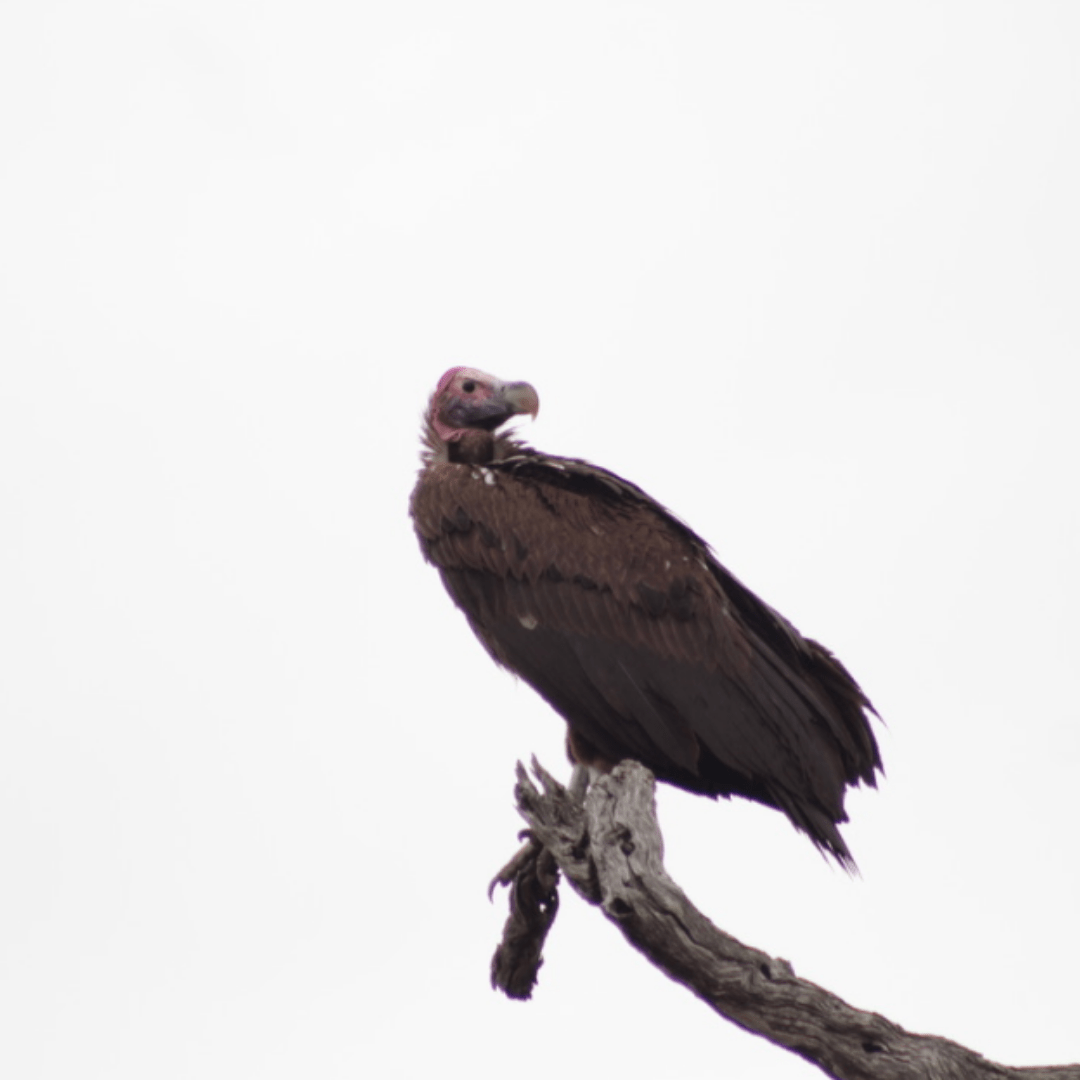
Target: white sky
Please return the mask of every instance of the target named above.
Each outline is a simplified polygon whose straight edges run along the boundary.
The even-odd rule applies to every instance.
[[[543,410],[528,436],[546,450],[591,458],[641,484],[708,538],[731,570],[849,665],[885,716],[883,789],[848,800],[861,881],[829,868],[776,812],[660,792],[670,872],[719,925],[858,1005],[1013,1065],[1080,1061],[1077,663],[1080,286],[1080,9],[1072,3],[289,3],[8,1],[0,11],[0,828],[0,1075],[23,1078],[274,1077],[569,1076],[811,1078],[817,1070],[721,1021],[639,959],[601,917],[566,893],[534,1003],[511,1004],[489,990],[486,971],[506,907],[485,901],[487,879],[514,850],[513,762],[534,753],[563,772],[562,724],[532,692],[492,666],[418,554],[405,511],[416,468],[418,414],[441,371],[461,361],[536,385]]]

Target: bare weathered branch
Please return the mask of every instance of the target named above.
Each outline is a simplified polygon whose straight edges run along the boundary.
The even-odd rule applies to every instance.
[[[998,1065],[948,1039],[910,1033],[878,1014],[855,1009],[835,995],[794,974],[789,963],[743,944],[714,926],[689,901],[663,868],[663,844],[656,818],[653,775],[638,763],[626,762],[591,785],[583,804],[533,762],[538,788],[519,764],[515,795],[536,852],[515,868],[513,860],[496,881],[512,884],[512,915],[499,953],[527,960],[509,967],[520,981],[525,971],[530,992],[539,966],[541,946],[557,907],[557,875],[538,876],[546,852],[581,897],[601,910],[648,960],[732,1022],[793,1052],[840,1080],[1080,1080],[1080,1065],[1016,1068]],[[514,997],[508,983],[496,978],[497,952],[492,981]],[[529,903],[536,907],[539,894],[542,917],[528,916]]]
[[[514,999],[523,1000],[530,998],[542,962],[542,947],[558,910],[558,869],[551,852],[531,839],[499,873],[491,884],[489,895],[498,884],[510,886],[510,914],[505,925],[502,940],[491,960],[491,984]]]

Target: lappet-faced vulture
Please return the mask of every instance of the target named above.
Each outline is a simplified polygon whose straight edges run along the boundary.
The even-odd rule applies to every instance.
[[[523,678],[567,721],[571,758],[593,769],[607,770],[632,757],[675,786],[712,797],[738,795],[779,809],[820,848],[850,868],[854,861],[836,826],[847,819],[843,803],[847,785],[874,784],[882,760],[866,713],[873,707],[849,673],[824,647],[802,635],[723,567],[700,537],[631,482],[581,460],[543,454],[497,430],[515,415],[538,413],[538,394],[527,382],[506,383],[473,368],[455,367],[440,378],[424,418],[422,468],[410,504],[423,556],[437,567],[448,592],[494,660]]]

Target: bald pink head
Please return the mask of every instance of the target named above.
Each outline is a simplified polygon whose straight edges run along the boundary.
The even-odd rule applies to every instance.
[[[491,375],[469,367],[453,367],[441,377],[431,398],[428,416],[432,428],[439,438],[447,442],[457,441],[467,430],[476,429],[492,432],[515,415],[537,415],[539,407],[538,395],[530,384],[523,382],[505,383]]]

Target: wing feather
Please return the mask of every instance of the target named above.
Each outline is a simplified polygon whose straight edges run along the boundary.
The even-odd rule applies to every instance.
[[[834,823],[842,820],[845,784],[873,778],[881,760],[862,709],[871,707],[847,672],[820,645],[810,642],[720,566],[700,538],[633,485],[578,461],[523,455],[480,469],[449,463],[431,465],[413,495],[413,515],[426,557],[438,567],[448,590],[494,658],[526,679],[607,760],[636,757],[669,782],[710,795],[741,794],[777,806],[819,843],[845,859],[848,855]]]

